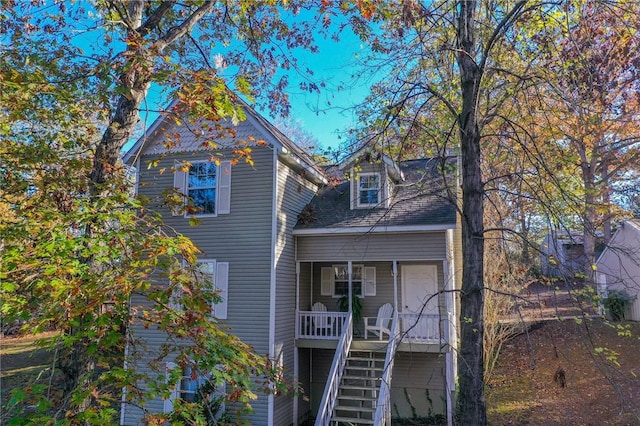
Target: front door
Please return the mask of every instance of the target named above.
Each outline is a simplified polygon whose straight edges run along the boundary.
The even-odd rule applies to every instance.
[[[433,265],[401,265],[402,298],[402,330],[409,338],[422,339],[431,339],[439,337],[439,323],[438,296],[433,296],[438,292],[437,275],[437,267]]]

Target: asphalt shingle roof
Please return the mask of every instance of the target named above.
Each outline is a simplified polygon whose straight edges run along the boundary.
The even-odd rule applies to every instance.
[[[399,165],[406,179],[403,183],[396,185],[389,208],[380,207],[374,208],[350,209],[350,182],[334,168],[328,169],[326,174],[343,179],[339,184],[322,188],[299,217],[295,230],[333,228],[402,226],[449,225],[456,224],[456,211],[453,203],[448,196],[442,170],[447,169],[447,180],[451,194],[455,194],[455,159],[450,158],[445,161],[441,159],[424,159],[403,161]]]

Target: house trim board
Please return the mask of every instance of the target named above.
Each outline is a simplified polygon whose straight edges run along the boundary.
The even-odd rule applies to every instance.
[[[453,403],[457,380],[457,360],[454,352],[457,348],[457,313],[454,294],[456,283],[456,270],[454,247],[454,230],[446,230],[446,247],[447,259],[443,261],[443,270],[445,277],[444,287],[447,292],[445,294],[445,301],[448,315],[447,328],[449,349],[445,355],[445,383],[447,426],[453,425]]]
[[[270,288],[269,315],[269,336],[268,343],[269,353],[268,355],[270,359],[275,360],[275,332],[276,284],[276,264],[277,222],[278,178],[278,149],[274,149],[273,155],[272,174],[272,184],[273,190],[272,195],[271,228],[271,255]],[[273,391],[268,396],[268,425],[273,423],[275,407],[275,401]]]
[[[300,262],[296,260],[296,304],[295,327],[295,334],[299,328],[299,317],[298,313],[300,309]],[[293,380],[294,386],[298,387],[299,377],[299,356],[298,347],[294,344],[293,371]],[[296,395],[293,399],[293,403],[292,424],[297,424],[298,412],[298,396]],[[294,244],[295,246],[295,239]]]
[[[120,425],[124,425],[126,418],[126,405],[127,391],[126,387],[123,387],[122,392],[121,402],[120,421]],[[124,364],[123,366],[125,371],[127,371],[129,367],[128,364],[129,351],[129,347],[130,341],[127,339],[124,350]],[[129,308],[130,310],[130,305]]]
[[[324,235],[347,234],[361,235],[363,234],[392,233],[430,231],[441,231],[452,230],[456,228],[456,224],[445,224],[443,225],[424,225],[402,226],[375,226],[355,227],[333,228],[298,229],[293,231],[293,235],[301,236],[310,235]]]

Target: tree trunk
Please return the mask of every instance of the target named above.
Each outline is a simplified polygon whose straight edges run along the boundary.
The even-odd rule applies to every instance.
[[[609,181],[608,152],[604,152],[601,164],[602,198],[602,202],[605,209],[605,216],[603,221],[604,243],[608,244],[612,236],[612,230],[611,221],[612,219],[610,190]]]
[[[583,272],[587,283],[594,283],[595,279],[595,274],[593,268],[595,261],[595,251],[596,219],[596,194],[595,173],[589,163],[583,162],[581,167],[583,176],[583,181],[585,192],[585,201],[583,223],[583,245],[585,258],[583,267],[581,272]]]
[[[457,405],[457,423],[463,425],[486,425],[486,406],[484,394],[483,351],[484,310],[483,265],[484,249],[483,230],[483,185],[481,173],[480,132],[478,127],[476,105],[481,75],[481,70],[474,59],[476,55],[476,44],[474,30],[476,2],[469,0],[459,2],[460,14],[457,31],[459,48],[458,59],[461,77],[462,110],[459,119],[462,162],[462,213],[463,261],[464,265],[462,281],[460,322],[461,336],[458,360],[459,387]]]

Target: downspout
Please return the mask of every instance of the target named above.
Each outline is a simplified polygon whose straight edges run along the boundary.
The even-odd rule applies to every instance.
[[[297,336],[299,328],[300,294],[300,262],[296,260],[296,294],[295,327],[294,336]],[[294,344],[294,369],[293,378],[295,386],[297,387],[299,382],[299,351],[296,344]],[[298,410],[299,396],[296,395],[293,400],[293,414],[292,425],[298,425]]]
[[[457,361],[455,356],[455,352],[457,348],[457,333],[456,320],[457,316],[455,298],[455,290],[456,280],[455,271],[454,242],[454,230],[446,230],[446,259],[443,263],[443,271],[446,271],[445,286],[445,299],[447,315],[447,337],[448,349],[445,355],[445,363],[446,369],[445,373],[446,379],[447,426],[453,426],[453,396],[456,389],[457,377]]]

